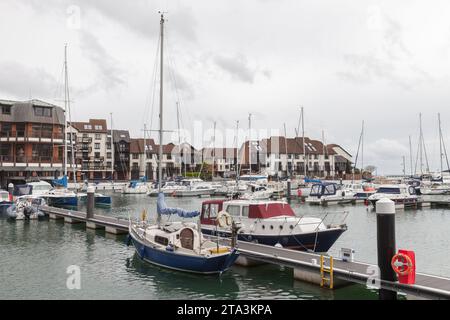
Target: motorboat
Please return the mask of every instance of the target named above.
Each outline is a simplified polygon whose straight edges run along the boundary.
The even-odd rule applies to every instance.
[[[370,196],[376,192],[375,186],[361,183],[350,183],[348,184],[344,184],[341,190],[345,191],[347,193],[353,193],[356,200],[367,200]]]
[[[297,250],[319,252],[327,252],[335,242],[347,228],[346,224],[344,223],[346,216],[338,223],[326,223],[328,215],[322,219],[314,217],[297,217],[289,204],[283,201],[263,200],[209,200],[202,203],[201,223],[202,233],[209,235],[227,237],[232,237],[231,231],[222,228],[216,224],[216,218],[222,211],[227,213],[237,222],[242,226],[238,232],[238,240],[273,246],[279,246]]]
[[[341,186],[335,183],[331,182],[322,182],[320,183],[313,184],[309,195],[306,199],[306,203],[313,205],[324,205],[341,204],[350,203],[355,200],[355,195],[353,191],[349,190],[343,190]]]
[[[13,203],[12,195],[10,195],[8,191],[2,190],[0,190],[0,215],[3,215],[10,206],[14,204]]]
[[[438,183],[434,182],[436,183],[432,183],[429,185],[421,185],[420,188],[420,194],[425,195],[449,195],[450,193],[450,184]]]
[[[187,189],[187,187],[179,184],[174,181],[169,181],[164,184],[165,185],[161,188],[161,192],[163,192],[165,196],[169,195],[173,195],[175,191],[185,189]],[[156,196],[158,195],[158,191],[157,189],[153,189],[147,193],[147,195],[152,196]]]
[[[24,195],[26,196],[21,196],[17,198],[14,204],[7,209],[7,214],[9,219],[14,220],[32,220],[44,218],[45,214],[40,210],[40,207],[48,205],[47,204],[44,198],[38,196],[28,195]]]
[[[258,200],[266,200],[271,198],[274,193],[274,190],[272,189],[267,188],[264,186],[252,185],[251,187],[251,191],[246,193],[240,197],[243,199],[251,200],[249,199]]]
[[[74,192],[64,188],[56,188],[51,190],[46,193],[41,195],[47,202],[49,206],[54,206],[59,207],[57,206],[68,207],[77,207],[78,203],[79,196]]]
[[[210,195],[215,194],[216,188],[200,179],[183,179],[181,182],[182,189],[181,187],[173,192],[173,196],[179,197],[198,196]]]
[[[416,194],[414,186],[410,186],[405,184],[387,184],[383,185],[380,185],[376,193],[372,195],[367,200],[375,207],[377,201],[384,198],[387,198],[395,202],[396,205],[413,206],[417,206],[418,197]]]
[[[149,186],[148,186],[147,182],[140,180],[135,180],[137,181],[132,181],[127,185],[123,186],[122,193],[123,194],[147,194],[150,190]]]

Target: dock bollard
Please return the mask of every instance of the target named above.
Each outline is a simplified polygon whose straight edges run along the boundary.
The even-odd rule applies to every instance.
[[[291,201],[291,179],[288,179],[287,182],[287,195],[286,197],[289,204]]]
[[[95,196],[95,187],[93,186],[91,186],[87,188],[87,211],[86,218],[90,219],[93,218],[94,214]]]
[[[396,282],[397,278],[395,273],[391,266],[391,261],[396,252],[395,221],[395,203],[387,198],[383,198],[376,202],[377,224],[377,242],[378,264],[380,271],[381,280]],[[397,292],[384,289],[379,289],[379,300],[397,300]]]

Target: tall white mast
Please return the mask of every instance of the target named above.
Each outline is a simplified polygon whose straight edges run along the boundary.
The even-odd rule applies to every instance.
[[[235,167],[236,173],[236,181],[238,181],[239,177],[239,158],[238,143],[239,125],[239,120],[237,120],[236,123],[236,145],[235,143],[236,151],[236,169]],[[244,149],[245,151],[245,148]]]
[[[306,179],[307,173],[307,158],[305,140],[305,134],[304,117],[304,109],[305,108],[301,107],[301,111],[302,129],[302,139],[304,155],[304,175]]]
[[[163,63],[164,33],[164,16],[161,11],[160,28],[161,43],[160,54],[160,95],[159,126],[159,148],[158,171],[158,193],[161,193],[162,181],[162,167],[163,145],[163,79],[164,81],[163,74]],[[159,227],[161,220],[161,216],[158,211],[157,218],[157,223]]]
[[[180,124],[179,107],[179,103],[177,100],[176,104],[177,110],[177,124],[178,134],[179,150],[181,156],[181,141]],[[180,168],[179,173],[180,171],[180,177],[182,174],[182,160],[180,156],[180,162],[179,164]],[[184,153],[183,154],[184,156]]]
[[[115,158],[114,153],[114,146],[113,129],[113,115],[111,111],[110,115],[111,119],[111,181],[115,180],[114,179],[114,162]]]
[[[216,154],[215,150],[216,134],[216,121],[214,121],[213,130],[213,155],[212,172],[212,180],[214,179],[215,169],[215,158]]]
[[[419,148],[420,166],[420,171],[422,176],[423,174],[423,139],[422,122],[422,115],[420,112],[419,116],[420,126],[419,142],[420,148]]]
[[[252,143],[251,140],[251,118],[252,114],[250,112],[248,117],[249,123],[249,174],[251,177],[252,171],[252,167],[251,150]]]
[[[410,172],[412,178],[413,176],[413,162],[412,147],[411,136],[409,136],[409,141],[410,163]]]
[[[362,122],[361,143],[361,178],[363,178],[364,168],[364,128],[364,119]]]
[[[287,140],[287,136],[286,123],[283,124],[284,128],[285,144],[286,162],[286,172],[288,177],[290,177],[290,172],[288,163],[289,161],[288,153]]]
[[[70,95],[69,88],[68,73],[67,50],[67,43],[65,46],[64,62],[65,78],[65,111],[68,112],[69,120],[71,124],[70,130],[69,135],[70,133],[71,156],[71,163],[73,174],[73,180],[76,184],[76,172],[74,156],[74,148],[72,130],[72,124],[70,106]],[[67,118],[65,123],[66,133],[65,156],[64,171],[64,175],[67,176],[67,152],[68,154],[67,146]]]
[[[440,159],[440,170],[441,176],[442,178],[443,170],[443,157],[442,140],[443,140],[442,135],[441,122],[440,113],[438,113],[438,117],[439,131],[439,141]]]
[[[326,177],[325,170],[325,158],[326,152],[325,137],[324,130],[322,130],[322,137],[323,151],[322,149],[323,153],[323,175],[324,179]]]

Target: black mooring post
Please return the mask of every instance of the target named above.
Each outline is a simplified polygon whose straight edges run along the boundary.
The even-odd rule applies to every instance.
[[[377,242],[378,264],[380,271],[380,276],[381,280],[393,282],[397,282],[397,277],[391,266],[391,261],[396,252],[395,221],[395,203],[387,198],[378,200],[376,203],[377,223]],[[397,292],[380,288],[379,291],[379,300],[397,300]]]
[[[91,186],[92,187],[88,187],[87,192],[87,211],[86,218],[89,219],[93,218],[94,214],[95,198],[95,187]]]
[[[291,179],[288,179],[287,182],[287,196],[286,196],[288,203],[291,203]]]

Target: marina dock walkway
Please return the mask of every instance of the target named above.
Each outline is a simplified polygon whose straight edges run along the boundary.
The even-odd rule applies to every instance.
[[[420,273],[416,273],[416,283],[413,285],[407,285],[396,282],[381,281],[376,278],[378,266],[361,262],[347,262],[337,258],[333,258],[334,262],[334,277],[347,282],[365,284],[369,283],[375,285],[377,284],[383,288],[424,298],[435,299],[450,299],[450,278],[446,278],[437,276]],[[238,247],[242,256],[248,259],[265,263],[269,263],[293,268],[300,271],[316,275],[320,275],[320,254],[299,251],[247,242],[238,241]],[[45,206],[40,209],[51,217],[51,219],[63,219],[68,223],[86,223],[87,228],[105,228],[105,232],[116,234],[127,234],[129,223],[127,219],[119,218],[114,218],[101,215],[94,215],[93,218],[87,218],[86,213],[77,211]],[[325,263],[329,265],[329,257],[325,255]],[[221,238],[221,242],[228,243],[228,239]]]

